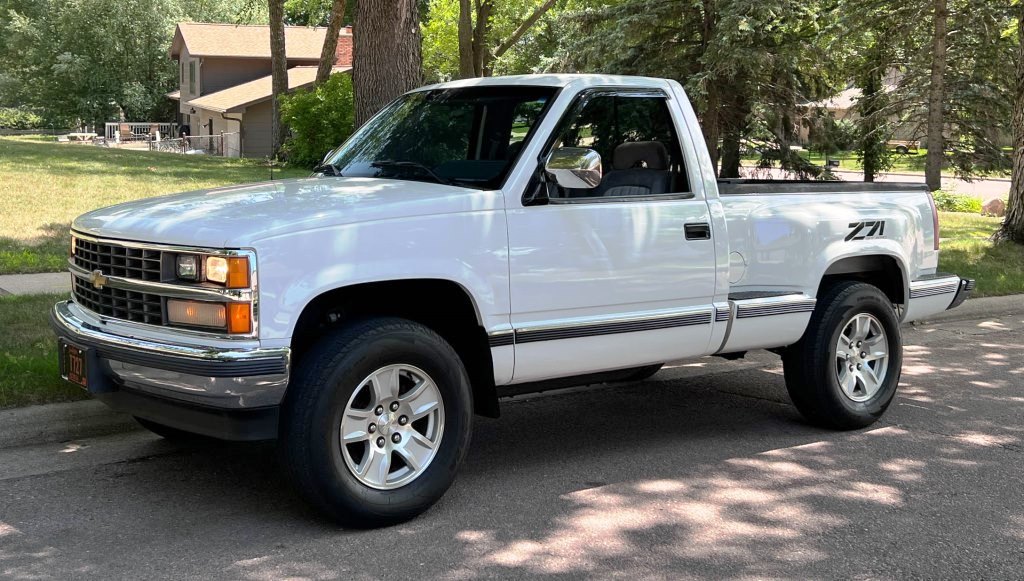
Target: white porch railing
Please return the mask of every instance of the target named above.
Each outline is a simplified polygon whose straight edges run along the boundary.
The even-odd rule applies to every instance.
[[[158,131],[162,138],[167,137],[177,137],[177,123],[129,122],[120,123],[114,122],[109,122],[105,124],[105,136],[108,140],[133,141],[148,139]]]

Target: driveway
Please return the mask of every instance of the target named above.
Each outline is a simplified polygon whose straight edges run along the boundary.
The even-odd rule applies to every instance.
[[[270,445],[222,445],[179,449],[142,431],[74,442],[0,450],[0,579],[280,579],[471,579],[483,577],[774,578],[1019,578],[1024,570],[1024,485],[1024,316],[1006,318],[905,328],[906,356],[901,391],[883,421],[864,431],[836,433],[805,426],[787,401],[778,358],[763,352],[734,363],[709,358],[675,365],[646,382],[506,401],[502,420],[478,420],[471,454],[454,487],[436,507],[411,523],[376,531],[343,530],[318,520],[287,490]]]

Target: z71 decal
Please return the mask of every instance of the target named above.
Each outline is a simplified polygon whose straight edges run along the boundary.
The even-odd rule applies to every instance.
[[[853,230],[846,236],[845,241],[860,240],[884,237],[885,220],[867,221],[852,223],[848,226]]]

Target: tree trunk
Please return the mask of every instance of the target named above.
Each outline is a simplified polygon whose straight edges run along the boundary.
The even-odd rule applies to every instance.
[[[719,164],[720,152],[718,144],[718,140],[721,134],[720,121],[720,106],[719,89],[717,79],[713,76],[707,80],[706,97],[706,110],[702,116],[701,128],[716,176],[719,175]],[[717,14],[714,0],[702,0],[702,7],[703,11],[701,41],[701,54],[704,55],[708,50],[715,34],[717,25]]]
[[[460,7],[458,29],[459,63],[459,74],[460,78],[471,78],[476,76],[474,63],[476,62],[474,50],[473,33],[473,11],[472,0],[460,0]]]
[[[1002,227],[995,237],[1024,244],[1024,2],[1017,4],[1018,49],[1016,67],[1016,79],[1013,121],[1013,132],[1014,144],[1012,177],[1007,211]]]
[[[270,45],[272,64],[272,157],[277,157],[287,134],[287,126],[280,120],[280,97],[288,91],[287,65],[284,20],[284,0],[268,0],[270,37]]]
[[[325,39],[322,50],[316,78],[316,85],[320,85],[328,80],[335,62],[339,34],[341,29],[344,18],[346,4],[346,0],[333,0]]]
[[[473,37],[474,71],[474,76],[478,77],[489,76],[491,56],[488,47],[488,39],[491,29],[491,16],[493,9],[493,0],[476,0],[476,19]]]
[[[740,178],[741,153],[740,155],[741,135],[739,129],[731,128],[725,132],[723,139],[723,145],[721,153],[721,169],[718,175],[722,178]]]
[[[944,116],[943,112],[945,97],[944,79],[946,64],[947,19],[948,15],[947,0],[934,0],[934,33],[932,47],[932,62],[929,95],[927,125],[927,152],[925,172],[926,183],[929,189],[933,191],[941,189],[941,173],[944,157]]]
[[[357,12],[354,37],[354,58],[353,81],[355,96],[355,122],[357,126],[361,125],[392,100],[422,83],[421,39],[419,23],[417,0],[397,0],[389,2],[361,1],[357,3]]]
[[[881,154],[885,143],[880,143],[879,124],[879,101],[882,96],[882,70],[873,63],[870,70],[864,76],[861,86],[863,102],[860,117],[860,142],[861,156],[863,163],[863,182],[874,182],[881,169],[882,163]]]

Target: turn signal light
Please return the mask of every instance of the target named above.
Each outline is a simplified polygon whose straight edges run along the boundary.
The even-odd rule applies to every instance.
[[[168,322],[173,325],[216,329],[225,330],[229,333],[236,334],[244,334],[251,333],[253,328],[251,303],[246,302],[238,303],[222,303],[169,299],[167,303]]]
[[[229,333],[252,333],[251,307],[250,303],[229,303],[227,306],[228,311],[227,322]]]

